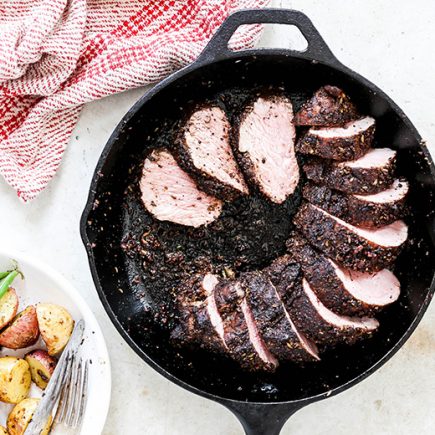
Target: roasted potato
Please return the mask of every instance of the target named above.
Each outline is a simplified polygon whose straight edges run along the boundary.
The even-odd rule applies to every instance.
[[[25,360],[19,358],[7,356],[0,358],[0,401],[11,403],[17,403],[25,399],[29,391],[31,383],[31,377],[29,365]]]
[[[9,326],[4,329],[0,334],[0,346],[12,349],[19,349],[27,347],[34,344],[38,340],[39,334],[39,329],[35,306],[29,306],[17,315]]]
[[[8,435],[8,432],[4,426],[0,426],[0,435]]]
[[[33,382],[40,388],[45,389],[53,373],[57,363],[56,359],[52,357],[44,350],[35,350],[28,353],[25,357],[25,359],[28,363],[30,367],[31,377]]]
[[[19,300],[15,290],[11,286],[0,300],[0,330],[9,324],[13,319],[17,313],[18,308],[19,304]]]
[[[68,311],[64,308],[58,305],[46,303],[37,304],[36,311],[41,335],[47,347],[49,356],[58,355],[64,348],[68,342],[73,330],[74,325],[74,321]]]
[[[10,435],[23,435],[27,427],[31,420],[40,400],[36,398],[27,398],[18,403],[12,410],[9,414],[7,420],[7,428]],[[41,435],[46,435],[50,432],[52,420],[51,416],[45,427],[41,432]]]

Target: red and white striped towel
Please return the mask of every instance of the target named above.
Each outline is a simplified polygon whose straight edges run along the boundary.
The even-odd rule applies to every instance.
[[[58,169],[63,154],[84,103],[118,92],[158,81],[177,69],[193,61],[200,53],[216,29],[230,13],[238,9],[267,6],[270,0],[12,0],[1,0],[0,5],[0,172],[24,202],[33,199],[42,191]],[[231,42],[234,49],[252,46],[259,33],[259,26],[247,26],[238,30]]]

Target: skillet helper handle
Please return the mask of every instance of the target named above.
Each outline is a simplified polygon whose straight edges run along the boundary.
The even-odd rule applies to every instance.
[[[250,403],[232,402],[223,404],[236,416],[243,426],[246,435],[279,435],[283,426],[291,416],[304,406],[300,405],[288,404],[272,404]]]
[[[324,40],[308,17],[301,12],[289,9],[253,9],[249,10],[240,10],[230,15],[221,25],[200,55],[198,61],[206,63],[211,62],[230,57],[237,56],[237,52],[231,51],[228,47],[228,42],[239,26],[249,24],[263,24],[267,23],[292,25],[296,26],[303,35],[307,41],[308,45],[305,51],[285,50],[290,54],[296,54],[300,57],[315,61],[320,61],[333,64],[338,62]],[[265,52],[269,49],[263,49]]]

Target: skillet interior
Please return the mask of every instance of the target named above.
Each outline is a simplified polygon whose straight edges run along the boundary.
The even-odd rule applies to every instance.
[[[247,55],[218,62],[190,72],[162,89],[138,109],[129,120],[117,129],[117,135],[109,140],[113,145],[95,175],[95,202],[85,211],[83,224],[90,243],[88,247],[95,262],[94,277],[99,281],[101,298],[112,319],[122,327],[132,340],[141,356],[145,355],[163,369],[182,381],[209,394],[236,400],[262,402],[280,402],[307,398],[336,388],[363,374],[394,348],[412,324],[429,295],[435,267],[434,236],[434,181],[430,165],[419,143],[420,138],[410,123],[390,102],[368,88],[366,84],[338,69],[301,59],[274,54],[264,54],[258,57]],[[398,173],[407,177],[411,184],[410,242],[400,257],[395,271],[403,285],[400,301],[379,315],[381,329],[373,338],[351,347],[346,346],[323,354],[321,363],[303,368],[285,364],[274,374],[246,374],[230,361],[206,353],[175,348],[169,343],[167,333],[158,328],[153,320],[153,311],[144,311],[144,304],[158,300],[158,296],[133,279],[141,270],[141,264],[124,253],[120,246],[126,231],[136,231],[143,226],[144,212],[137,202],[126,200],[125,190],[140,170],[140,164],[154,141],[164,145],[166,139],[159,131],[166,131],[175,119],[179,119],[190,100],[201,101],[221,92],[233,89],[249,91],[259,86],[283,86],[296,105],[308,97],[323,84],[332,84],[342,87],[354,99],[361,111],[377,118],[376,144],[398,149]]]

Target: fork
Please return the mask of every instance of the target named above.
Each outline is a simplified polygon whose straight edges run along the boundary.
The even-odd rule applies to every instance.
[[[84,331],[84,322],[82,318],[76,325],[68,343],[61,356],[52,377],[44,394],[25,432],[26,435],[39,435],[45,426],[48,419],[52,416],[53,409],[57,408],[54,419],[57,424],[76,429],[82,424],[87,397],[89,366],[89,360],[84,361],[78,354],[82,340]]]
[[[88,359],[83,362],[83,358],[76,355],[72,357],[71,368],[67,372],[64,382],[64,386],[61,393],[55,417],[55,421],[58,426],[62,424],[67,427],[75,429],[81,426],[83,419],[86,406],[88,382],[89,364]]]

